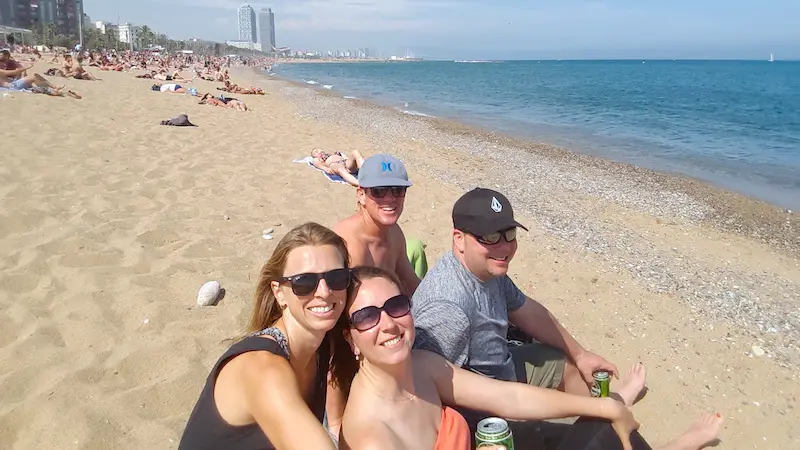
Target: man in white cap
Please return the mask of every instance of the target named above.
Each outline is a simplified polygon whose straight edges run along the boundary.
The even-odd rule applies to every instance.
[[[420,280],[406,255],[416,249],[407,248],[406,237],[397,223],[403,211],[405,197],[408,187],[412,186],[404,164],[397,158],[384,154],[376,154],[366,159],[359,171],[357,193],[358,211],[352,216],[338,223],[333,229],[346,241],[351,260],[351,266],[366,265],[380,267],[395,274],[401,282],[403,292],[411,297],[419,284]]]

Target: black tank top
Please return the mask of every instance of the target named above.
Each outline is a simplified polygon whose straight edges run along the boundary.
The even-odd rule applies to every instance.
[[[246,338],[230,347],[217,362],[208,377],[198,400],[189,418],[179,446],[179,450],[229,449],[234,450],[270,450],[275,449],[257,423],[241,426],[230,425],[220,416],[214,400],[214,387],[219,373],[226,363],[238,355],[253,351],[266,351],[289,359],[289,350],[284,335],[276,328],[269,328]],[[326,383],[329,361],[329,345],[326,338],[317,353],[317,386],[312,400],[311,410],[322,424],[325,411]],[[275,340],[259,337],[261,335],[271,335]]]

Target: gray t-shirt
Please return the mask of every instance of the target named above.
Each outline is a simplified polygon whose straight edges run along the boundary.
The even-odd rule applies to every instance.
[[[445,254],[425,276],[414,294],[412,314],[415,322],[416,332],[414,347],[438,353],[457,366],[468,367],[493,378],[509,381],[516,381],[515,368],[507,345],[508,313],[516,310],[524,304],[526,297],[515,285],[507,275],[483,282],[465,268],[451,251]]]

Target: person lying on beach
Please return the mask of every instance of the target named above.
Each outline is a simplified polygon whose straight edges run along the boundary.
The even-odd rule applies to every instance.
[[[349,257],[344,241],[329,229],[315,223],[306,223],[291,230],[282,238],[261,271],[256,291],[254,309],[247,328],[247,336],[229,348],[214,366],[187,423],[178,450],[229,449],[302,449],[335,450],[334,440],[322,424],[326,406],[329,368],[332,384],[349,383],[353,373],[352,353],[344,339],[344,322],[339,320],[345,306],[347,288],[350,282]]]
[[[357,174],[364,162],[364,158],[359,151],[352,151],[349,158],[347,155],[341,152],[327,153],[319,149],[313,149],[310,155],[314,158],[311,162],[313,166],[329,174],[336,174],[351,185],[357,187],[359,186],[358,181],[353,174]]]
[[[167,83],[163,84],[155,84],[151,86],[151,90],[154,91],[174,93],[184,94],[187,93],[193,96],[198,96],[197,89],[191,87],[187,88],[175,83]]]
[[[160,73],[154,70],[149,73],[144,74],[140,75],[136,75],[135,78],[146,79],[154,79],[162,81],[183,80],[184,78],[180,75],[179,71],[175,71],[170,74]]]
[[[346,308],[341,320],[347,320],[347,337],[359,366],[350,388],[341,431],[340,449],[435,450],[470,450],[472,434],[465,419],[453,407],[464,407],[481,410],[492,415],[528,421],[583,416],[569,431],[557,448],[563,450],[604,449],[646,450],[651,448],[636,431],[639,426],[627,406],[644,389],[644,378],[634,375],[624,381],[617,394],[625,403],[610,398],[592,398],[519,383],[492,379],[455,366],[436,353],[411,349],[415,338],[415,328],[410,299],[401,293],[400,282],[390,273],[376,267],[354,267],[347,297]],[[660,449],[665,450],[697,450],[717,439],[723,420],[719,415],[702,416],[690,430]],[[522,449],[531,447],[515,436],[515,447]],[[629,373],[633,374],[645,369],[637,364]]]
[[[233,98],[219,97],[215,97],[209,93],[203,95],[199,103],[199,104],[204,105],[202,104],[225,108],[234,109],[240,111],[248,111],[247,105],[242,101]]]
[[[225,91],[225,92],[241,94],[250,95],[265,95],[262,89],[253,87],[249,88],[243,88],[226,80],[224,83],[224,87],[218,87],[217,90]]]
[[[366,265],[379,267],[394,274],[400,279],[404,294],[411,296],[417,288],[420,282],[407,256],[407,240],[398,222],[403,210],[407,189],[411,186],[405,166],[398,158],[384,154],[375,154],[366,159],[360,168],[357,181],[359,186],[356,190],[358,211],[353,215],[339,222],[333,228],[347,243],[353,265]]]
[[[507,275],[509,266],[517,250],[517,228],[527,229],[515,220],[511,204],[503,194],[489,189],[477,188],[463,195],[453,206],[452,250],[445,254],[427,274],[414,294],[414,316],[417,328],[415,347],[439,353],[451,363],[500,380],[521,382],[581,395],[589,395],[595,372],[604,371],[618,378],[617,367],[602,357],[583,348],[542,304],[524,294]],[[509,346],[508,329],[512,325],[537,342]],[[468,415],[468,419],[473,427],[481,417]],[[513,424],[524,428],[524,423]]]

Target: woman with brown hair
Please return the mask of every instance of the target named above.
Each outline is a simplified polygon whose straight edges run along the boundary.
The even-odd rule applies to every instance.
[[[350,282],[349,256],[344,241],[332,231],[316,223],[306,223],[290,231],[279,243],[261,271],[256,292],[254,309],[244,338],[229,348],[214,366],[187,423],[179,448],[186,450],[211,449],[285,449],[289,448],[334,449],[335,443],[322,424],[326,404],[329,369],[331,373],[330,383],[346,396],[354,368],[352,353],[344,339],[344,322],[338,321],[345,307],[346,290]]]

